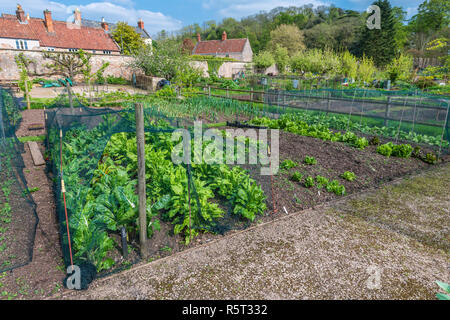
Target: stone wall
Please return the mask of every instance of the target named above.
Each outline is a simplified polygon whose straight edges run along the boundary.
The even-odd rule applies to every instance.
[[[52,61],[44,59],[42,51],[25,51],[10,49],[0,49],[0,81],[17,81],[19,78],[19,72],[14,57],[20,53],[23,52],[26,57],[33,60],[35,62],[30,65],[29,69],[37,75],[34,77],[46,77],[50,70],[49,70],[44,66]],[[99,69],[104,62],[109,62],[110,64],[104,73],[104,77],[109,76],[122,77],[131,81],[132,70],[128,66],[128,64],[132,58],[128,56],[96,54],[93,54],[91,60],[92,67],[94,72]],[[79,81],[82,77],[81,75],[74,80]],[[53,78],[58,78],[61,76],[56,76]]]
[[[218,75],[219,77],[228,78],[232,78],[233,75],[241,71],[245,71],[246,69],[245,67],[247,63],[244,62],[226,61],[221,66],[218,71]],[[192,61],[191,66],[198,69],[203,71],[204,78],[209,76],[208,71],[208,65],[207,61]]]

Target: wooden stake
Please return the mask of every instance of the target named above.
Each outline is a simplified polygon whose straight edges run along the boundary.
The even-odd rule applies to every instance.
[[[29,111],[31,109],[30,100],[28,88],[28,81],[29,80],[25,79],[25,94],[26,98],[25,96],[27,103],[27,107]]]
[[[146,207],[146,192],[145,169],[145,145],[144,126],[144,122],[143,105],[139,103],[135,105],[136,127],[137,155],[138,161],[138,185],[139,207],[140,252],[143,259],[146,259],[147,255],[147,230]]]

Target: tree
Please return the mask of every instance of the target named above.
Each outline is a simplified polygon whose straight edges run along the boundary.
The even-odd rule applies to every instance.
[[[280,73],[285,73],[286,69],[286,68],[289,64],[289,60],[290,60],[289,56],[288,51],[286,48],[279,45],[277,45],[275,50],[274,53],[274,59],[278,69]]]
[[[183,63],[182,53],[180,44],[176,40],[167,39],[156,41],[153,50],[149,50],[148,48],[141,48],[134,56],[134,60],[131,64],[132,67],[143,70],[146,75],[161,77],[170,80],[175,77],[179,65]]]
[[[254,57],[253,61],[256,67],[260,69],[265,69],[275,64],[275,61],[271,52],[269,51],[263,51],[259,53]]]
[[[23,91],[25,99],[26,99],[27,103],[27,108],[30,109],[30,96],[29,92],[31,91],[33,84],[31,80],[30,82],[29,76],[28,67],[30,63],[34,62],[34,60],[28,58],[22,53],[19,54],[15,56],[15,60],[16,64],[20,71],[20,78],[18,84],[19,88]]]
[[[130,26],[125,22],[118,22],[116,26],[112,32],[112,36],[115,41],[121,48],[123,54],[130,55],[137,51],[144,46],[144,41],[140,34],[136,32],[136,30],[131,26]]]
[[[48,75],[61,75],[72,80],[73,81],[77,75],[83,75],[85,81],[89,81],[93,76],[103,72],[110,63],[105,63],[94,73],[90,73],[92,72],[90,61],[92,54],[86,53],[81,49],[76,53],[54,52],[44,52],[44,58],[49,60],[52,62],[45,65],[45,66],[52,71]],[[68,91],[69,101],[70,108],[73,108],[73,103],[72,92],[70,84],[66,80],[66,87]]]
[[[192,40],[193,39],[187,38],[183,40],[182,48],[181,49],[183,54],[190,55],[192,52],[195,46]]]
[[[409,22],[408,27],[411,33],[411,42],[414,48],[421,54],[425,54],[427,44],[435,37],[440,37],[439,33],[443,30],[447,29],[450,22],[450,2],[447,0],[426,0],[418,7],[418,13],[411,18]]]
[[[270,32],[270,37],[271,39],[268,44],[268,48],[273,51],[277,50],[277,45],[286,48],[290,56],[305,48],[303,41],[304,37],[303,38],[303,33],[299,30],[297,26],[293,25],[288,25],[284,24],[279,26],[274,30]]]
[[[375,64],[380,67],[385,66],[391,62],[397,53],[397,48],[395,40],[396,33],[395,30],[395,21],[391,6],[388,0],[378,0],[371,4],[380,7],[381,23],[381,28],[370,29],[366,26],[362,27],[364,28],[358,45],[359,49],[358,53],[360,56],[364,55],[370,58],[372,58]]]
[[[413,66],[413,58],[409,55],[401,54],[393,60],[387,67],[386,70],[390,80],[394,83],[398,80],[406,81],[410,79],[412,74],[411,73]]]
[[[149,50],[149,48],[143,48],[134,55],[134,59],[130,66],[134,68],[142,70],[147,75],[161,77],[181,85],[190,86],[201,77],[202,72],[190,66],[190,60],[188,56],[183,54],[181,46],[178,41],[170,39],[155,42],[154,50]]]

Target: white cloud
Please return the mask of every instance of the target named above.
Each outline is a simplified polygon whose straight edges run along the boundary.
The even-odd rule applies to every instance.
[[[314,6],[331,4],[329,1],[315,0],[261,0],[257,1],[253,0],[204,0],[202,4],[203,8],[208,9],[217,9],[221,17],[230,17],[239,18],[258,13],[261,11],[269,11],[277,7],[301,6],[307,4],[313,4]]]
[[[170,31],[178,30],[182,27],[182,22],[178,20],[159,12],[154,12],[147,10],[142,10],[136,9],[133,1],[129,0],[111,0],[103,2],[94,2],[84,5],[72,4],[68,5],[58,2],[46,0],[19,0],[25,12],[30,14],[33,17],[43,17],[43,9],[51,9],[54,19],[65,21],[71,16],[74,9],[79,8],[83,18],[100,21],[103,16],[107,22],[111,22],[124,21],[135,27],[140,17],[144,22],[145,28],[149,33],[154,34],[163,29]],[[14,14],[17,5],[9,0],[0,0],[0,7],[3,13]]]

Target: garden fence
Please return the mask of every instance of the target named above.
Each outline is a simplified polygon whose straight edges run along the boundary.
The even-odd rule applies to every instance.
[[[21,122],[21,107],[17,99],[13,96],[11,92],[0,87],[0,184],[0,273],[26,265],[32,261],[34,244],[38,219],[36,211],[36,205],[30,195],[29,191],[23,171],[25,167],[22,155],[24,152],[24,145],[18,139],[15,133]]]
[[[68,109],[66,98],[61,96],[61,107],[46,110],[47,147],[50,155],[50,170],[55,178],[55,197],[60,226],[63,256],[66,266],[77,265],[83,270],[91,270],[82,274],[84,287],[88,285],[89,279],[127,268],[133,263],[140,261],[137,219],[138,201],[136,192],[137,176],[136,136],[135,114],[133,104],[124,110],[94,109],[80,105]],[[171,140],[172,133],[178,129],[184,128],[193,134],[194,124],[190,119],[170,117],[148,104],[144,109],[147,188],[148,254],[154,258],[174,250],[183,250],[180,242],[204,232],[221,234],[229,230],[247,228],[251,220],[243,220],[233,213],[235,200],[213,194],[211,184],[216,183],[221,171],[225,171],[254,186],[256,180],[263,185],[268,211],[271,207],[270,176],[259,176],[260,165],[244,165],[245,171],[232,171],[217,164],[175,164],[171,159],[171,151],[175,144]],[[229,189],[235,186],[225,185]]]

